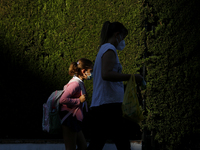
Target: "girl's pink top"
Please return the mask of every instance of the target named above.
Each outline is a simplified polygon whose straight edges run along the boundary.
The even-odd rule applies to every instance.
[[[61,111],[70,111],[70,110],[75,108],[79,108],[76,113],[77,120],[81,121],[83,120],[83,116],[82,107],[83,103],[81,103],[79,97],[82,95],[81,88],[78,82],[77,81],[73,81],[69,83],[64,86],[64,88],[65,90],[60,99],[61,109]],[[81,81],[83,85],[85,84]],[[70,79],[73,80],[73,79],[74,78]]]

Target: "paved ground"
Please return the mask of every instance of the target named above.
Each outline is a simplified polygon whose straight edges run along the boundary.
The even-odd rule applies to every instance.
[[[32,143],[20,143],[18,144],[0,144],[0,150],[65,150],[64,144],[61,143],[57,144],[40,144],[36,143],[38,144]],[[131,142],[131,150],[141,150],[141,143],[135,142]],[[107,143],[104,147],[104,149],[102,150],[117,150],[115,145],[110,143]]]

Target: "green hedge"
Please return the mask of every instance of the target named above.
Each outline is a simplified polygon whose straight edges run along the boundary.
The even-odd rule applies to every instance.
[[[70,78],[67,74],[68,65],[73,61],[77,61],[79,58],[84,57],[88,58],[94,61],[97,53],[97,49],[99,42],[99,36],[102,25],[106,20],[122,22],[129,30],[130,34],[127,38],[127,47],[123,52],[119,54],[122,63],[125,67],[123,72],[132,72],[130,73],[137,72],[135,60],[140,59],[141,47],[143,41],[140,35],[144,35],[143,29],[142,29],[140,12],[142,12],[141,3],[136,1],[106,1],[102,3],[102,1],[65,1],[61,0],[51,1],[33,1],[35,2],[25,0],[16,2],[10,2],[10,8],[6,8],[8,2],[3,3],[1,7],[5,7],[7,12],[2,16],[3,20],[1,23],[2,29],[6,32],[4,42],[9,48],[9,53],[14,63],[24,66],[39,76],[43,76],[45,80],[51,80],[52,85],[60,87]]]
[[[41,130],[42,105],[53,90],[60,89],[72,78],[68,74],[68,68],[70,63],[77,60],[82,57],[88,58],[94,62],[97,54],[101,29],[104,22],[108,20],[112,22],[117,21],[121,22],[128,28],[129,32],[126,41],[127,45],[123,52],[118,53],[125,73],[136,73],[140,68],[140,62],[138,62],[142,56],[144,45],[143,41],[145,33],[142,27],[142,21],[144,18],[141,14],[143,11],[142,2],[136,0],[116,1],[109,0],[103,1],[99,0],[95,1],[85,0],[74,1],[70,0],[39,0],[35,1],[27,0],[9,1],[5,0],[1,0],[0,7],[0,28],[1,34],[0,38],[2,65],[7,71],[0,75],[7,81],[12,82],[18,80],[15,85],[16,86],[15,93],[17,93],[17,97],[13,96],[8,99],[21,98],[20,103],[31,103],[29,110],[23,108],[22,106],[18,105],[18,109],[11,110],[15,118],[21,116],[25,116],[24,113],[29,114],[35,114],[34,119],[29,118],[24,126],[28,127],[32,122],[30,134],[34,134]],[[88,103],[90,103],[92,94],[92,81],[85,81],[89,97]],[[1,80],[2,85],[1,87],[7,95],[12,95],[11,90],[9,93],[9,88],[4,88],[6,83]],[[14,109],[14,105],[10,105],[10,101],[6,100],[4,105],[8,105]],[[7,112],[6,108],[0,111]],[[10,132],[10,137],[15,136]],[[25,117],[23,117],[19,120],[25,120]],[[17,127],[22,126],[18,122]],[[13,104],[17,104],[16,100]],[[36,85],[32,86],[33,82]],[[22,96],[24,92],[26,95]],[[3,99],[7,98],[6,95]]]
[[[67,74],[69,65],[72,61],[76,61],[83,56],[95,62],[101,29],[104,22],[108,20],[112,22],[117,21],[122,22],[129,29],[129,34],[126,39],[126,48],[121,52],[119,52],[119,57],[122,64],[124,73],[136,73],[141,72],[144,62],[147,69],[147,74],[146,78],[147,82],[146,99],[148,112],[146,122],[147,128],[156,132],[155,139],[161,145],[159,149],[177,149],[181,147],[189,147],[193,140],[193,135],[199,132],[199,81],[199,39],[199,26],[198,28],[199,16],[198,1],[192,0],[188,1],[184,0],[177,1],[173,0],[145,0],[147,1],[133,0],[114,1],[108,0],[104,1],[80,0],[76,1],[68,0],[38,0],[36,1],[24,0],[13,1],[1,0],[0,7],[0,53],[1,67],[3,71],[0,75],[0,83],[3,107],[1,110],[2,118],[5,123],[1,129],[1,138],[43,138],[49,136],[43,134],[41,130],[42,106],[51,92],[56,89],[62,89],[71,77]],[[92,81],[86,81],[86,87],[89,94],[89,102],[90,104],[92,92]],[[155,25],[155,32],[145,30],[145,20],[151,25]],[[149,57],[144,60],[145,50],[145,38]],[[28,133],[19,135],[24,129]],[[15,118],[11,121],[6,118]],[[15,127],[12,126],[14,121]]]
[[[199,112],[200,102],[199,104],[200,95],[199,91],[200,87],[199,83],[200,81],[200,63],[199,59],[200,55],[199,51],[200,47],[199,43],[200,41],[200,34],[199,23],[200,19],[199,2],[194,0],[189,1],[185,0],[176,1],[174,0],[167,0],[163,1],[157,0],[148,0],[147,13],[148,22],[155,25],[155,32],[151,31],[147,31],[147,46],[148,50],[152,55],[146,59],[147,71],[148,74],[147,79],[147,103],[148,115],[146,121],[149,129],[156,131],[155,139],[161,144],[160,149],[172,150],[173,149],[188,149],[195,146],[195,141],[199,135],[200,131],[200,121]]]

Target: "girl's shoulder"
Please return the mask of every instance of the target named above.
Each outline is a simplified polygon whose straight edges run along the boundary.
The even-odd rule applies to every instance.
[[[68,88],[75,89],[80,89],[80,86],[78,82],[74,80],[70,80],[64,87],[64,89]]]
[[[106,43],[102,45],[100,49],[103,49],[107,51],[108,49],[112,49],[112,50],[116,51],[116,50],[115,46],[109,43]]]
[[[117,52],[115,46],[109,43],[106,43],[102,45],[99,50],[98,55],[102,57],[103,54],[109,50],[113,50],[117,56]]]

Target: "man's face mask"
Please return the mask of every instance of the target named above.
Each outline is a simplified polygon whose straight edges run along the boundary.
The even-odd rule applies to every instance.
[[[117,42],[118,42],[117,50],[123,50],[125,47],[125,41],[123,40],[122,39],[120,34],[121,41],[119,42],[117,38]]]

